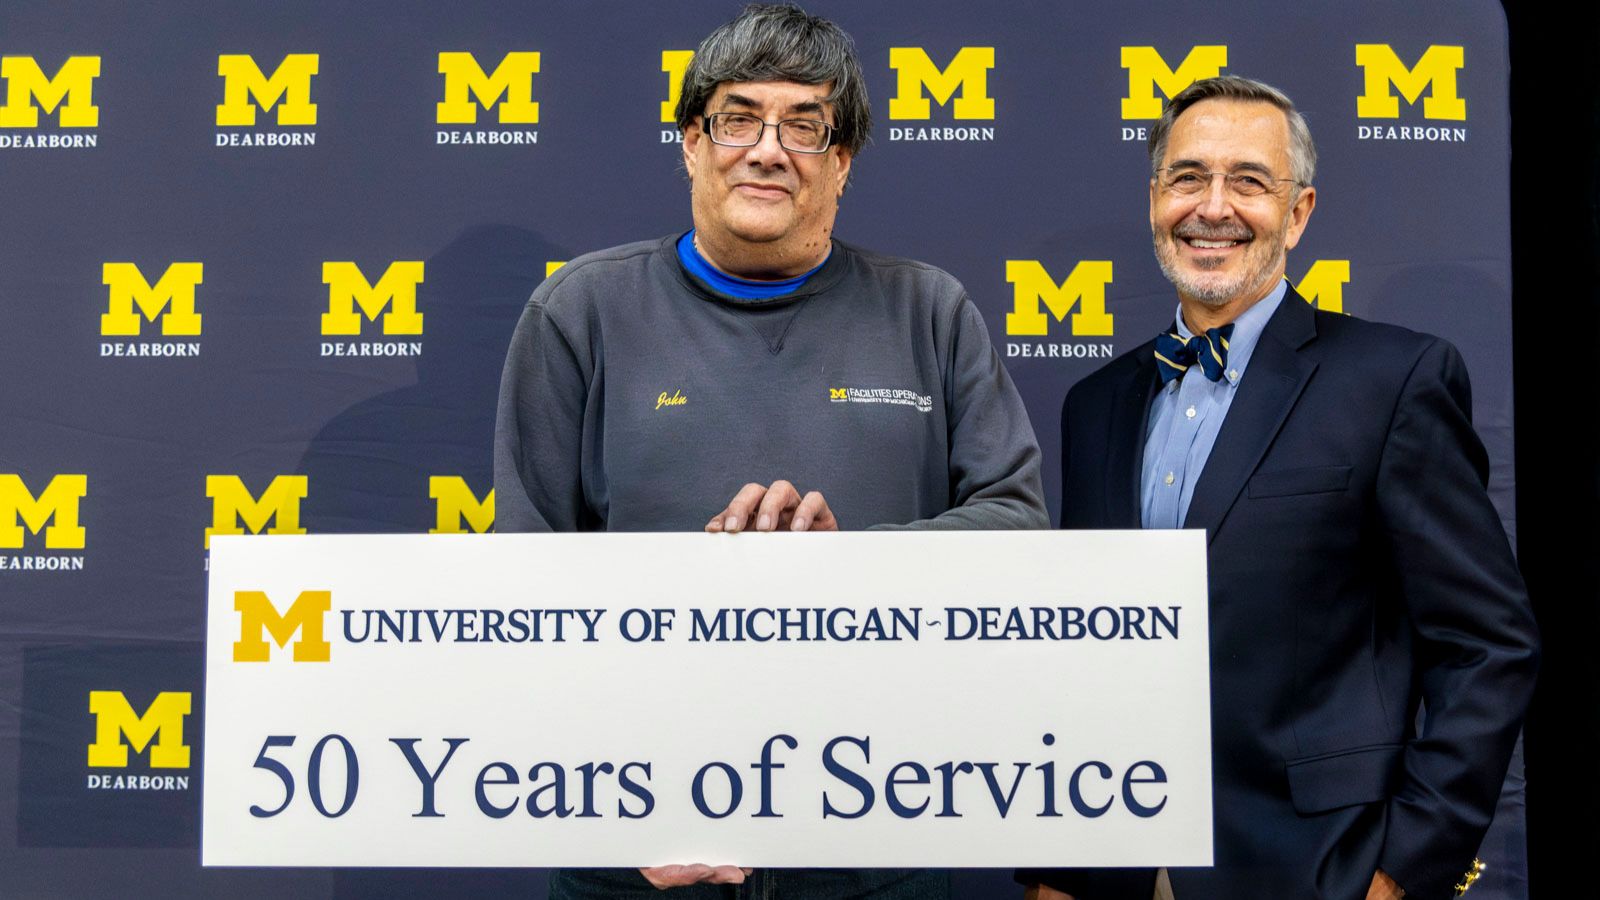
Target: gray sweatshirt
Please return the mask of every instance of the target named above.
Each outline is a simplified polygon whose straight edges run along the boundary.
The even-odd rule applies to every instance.
[[[494,480],[498,531],[699,531],[748,482],[792,481],[800,492],[821,491],[843,529],[889,526],[964,529],[1048,528],[1040,478],[1040,451],[1021,400],[993,347],[979,313],[954,277],[926,264],[868,253],[836,240],[830,259],[795,293],[771,300],[741,300],[717,294],[682,269],[672,237],[599,251],[573,260],[534,290],[514,334],[502,378],[495,441]]]

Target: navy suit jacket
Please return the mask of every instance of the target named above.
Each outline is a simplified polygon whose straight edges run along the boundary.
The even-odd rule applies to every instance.
[[[1376,868],[1384,869],[1414,898],[1447,898],[1469,865],[1493,813],[1535,677],[1537,636],[1525,590],[1499,519],[1486,494],[1487,456],[1470,423],[1470,388],[1458,351],[1435,337],[1313,309],[1291,289],[1265,329],[1194,491],[1184,526],[1207,531],[1211,636],[1215,867],[1171,870],[1175,898],[1362,898]],[[1149,343],[1113,361],[1071,389],[1062,413],[1063,528],[1140,528],[1140,476],[1148,411],[1159,382]],[[1083,900],[1149,900],[1153,870],[1047,870],[1018,872],[1020,881],[1043,881]]]

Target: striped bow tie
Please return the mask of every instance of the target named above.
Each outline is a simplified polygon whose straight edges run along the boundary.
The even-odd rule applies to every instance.
[[[1231,323],[1209,330],[1204,335],[1194,335],[1186,341],[1175,332],[1163,333],[1156,337],[1154,355],[1163,386],[1182,375],[1191,365],[1199,364],[1205,377],[1213,381],[1220,381],[1224,374],[1228,349],[1234,325]]]

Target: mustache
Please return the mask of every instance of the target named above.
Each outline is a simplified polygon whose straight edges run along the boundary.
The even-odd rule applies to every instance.
[[[1234,223],[1230,225],[1210,225],[1195,221],[1180,223],[1171,233],[1177,238],[1219,241],[1247,241],[1255,238],[1255,232],[1242,223]]]

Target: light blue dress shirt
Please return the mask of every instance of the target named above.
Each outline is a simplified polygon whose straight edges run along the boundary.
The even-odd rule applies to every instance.
[[[1282,280],[1273,291],[1234,320],[1223,380],[1208,381],[1199,365],[1190,366],[1181,377],[1170,380],[1152,401],[1144,450],[1141,486],[1141,515],[1143,528],[1180,528],[1185,519],[1198,481],[1265,325],[1285,297],[1288,282]],[[1176,315],[1177,332],[1185,341],[1193,335],[1183,320],[1181,304]]]

